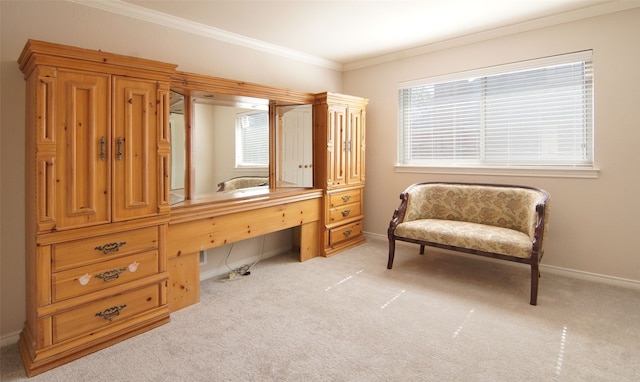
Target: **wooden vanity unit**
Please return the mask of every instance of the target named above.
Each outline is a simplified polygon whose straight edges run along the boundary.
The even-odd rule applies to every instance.
[[[170,313],[199,301],[199,251],[286,229],[296,229],[301,262],[319,255],[331,255],[362,242],[364,167],[364,108],[367,100],[328,93],[312,94],[176,71],[176,65],[29,39],[18,61],[26,80],[26,252],[27,306],[25,326],[20,336],[19,346],[27,373],[30,377],[168,322]],[[187,135],[185,200],[171,205],[171,135],[169,121],[170,91],[176,89],[186,96],[210,93],[242,97],[259,97],[268,100],[270,113],[269,186],[195,198],[192,174],[191,135]],[[275,167],[277,152],[274,108],[278,105],[302,104],[313,105],[314,122],[313,145],[313,187],[281,187]],[[333,152],[341,141],[355,151]],[[185,111],[188,132],[193,129],[189,107]]]

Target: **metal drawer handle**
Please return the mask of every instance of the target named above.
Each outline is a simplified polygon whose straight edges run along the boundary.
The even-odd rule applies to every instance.
[[[122,268],[110,270],[105,272],[104,273],[95,275],[95,277],[102,279],[103,279],[104,282],[107,282],[115,280],[119,278],[120,274],[126,271],[126,267],[122,267]]]
[[[349,215],[350,214],[350,210],[345,210],[343,211],[342,212],[342,216],[345,217]]]
[[[343,202],[348,202],[350,199],[350,195],[345,195],[347,196],[342,196],[341,198]]]
[[[352,231],[353,230],[346,230],[348,231],[344,231],[343,234],[345,237],[351,236],[350,235]]]
[[[117,158],[118,160],[122,160],[123,153],[122,148],[124,140],[122,137],[118,137],[117,142]]]
[[[102,136],[100,140],[100,158],[103,162],[106,158],[106,154],[105,150],[106,140],[104,136]]]
[[[121,243],[111,242],[113,243],[108,243],[101,246],[98,246],[93,249],[95,249],[103,252],[103,254],[109,254],[118,252],[120,248],[121,247],[127,243],[125,242],[119,242]]]
[[[121,310],[125,308],[128,305],[124,304],[123,305],[111,307],[112,308],[108,308],[101,312],[96,313],[95,316],[97,317],[101,317],[107,320],[116,317],[120,314]]]

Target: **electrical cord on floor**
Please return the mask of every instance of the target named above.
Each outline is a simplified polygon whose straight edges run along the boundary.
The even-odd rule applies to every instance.
[[[242,266],[235,269],[231,268],[228,263],[233,247],[233,243],[231,243],[227,254],[225,257],[225,264],[229,271],[227,277],[219,279],[224,282],[225,281],[238,279],[237,275],[238,276],[247,276],[251,274],[251,270],[256,264],[262,260],[264,254],[264,250],[265,240],[266,235],[262,235],[262,241],[260,255],[256,261],[250,265],[246,264]]]
[[[248,275],[250,274],[250,270],[260,261],[261,261],[264,254],[264,247],[266,235],[262,235],[262,241],[260,255],[258,259],[252,264],[250,265],[246,271],[246,272],[247,273],[242,275]]]
[[[232,272],[234,271],[228,264],[228,260],[229,258],[234,245],[234,243],[231,243],[227,254],[225,258],[225,264],[231,273]]]

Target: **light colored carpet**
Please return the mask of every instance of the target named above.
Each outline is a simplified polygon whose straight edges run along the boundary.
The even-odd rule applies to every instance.
[[[250,275],[231,281],[209,280],[202,282],[201,303],[172,314],[172,321],[166,325],[35,377],[29,381],[379,381],[637,381],[640,375],[640,291],[575,279],[543,272],[537,306],[529,306],[529,268],[430,251],[424,256],[418,255],[418,246],[399,246],[393,270],[386,270],[387,241],[371,237],[366,244],[330,258],[318,258],[299,264],[296,254],[285,254],[264,260],[255,266]],[[2,381],[26,380],[16,345],[1,349]]]

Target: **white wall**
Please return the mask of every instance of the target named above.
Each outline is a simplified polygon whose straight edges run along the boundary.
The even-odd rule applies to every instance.
[[[637,40],[640,35],[640,9],[636,9],[437,51],[388,63],[346,72],[343,84],[345,93],[370,98],[367,110],[367,183],[365,191],[365,231],[386,236],[386,231],[394,209],[399,205],[399,193],[412,182],[435,180],[512,183],[536,186],[547,189],[552,195],[551,221],[545,256],[542,263],[547,265],[631,280],[640,281],[640,223],[640,158],[637,153],[640,140],[640,45]],[[395,173],[397,114],[397,82],[582,50],[593,49],[595,84],[595,161],[600,170],[598,179],[578,179],[543,177],[520,177],[464,175],[409,174]]]
[[[25,278],[24,213],[25,155],[24,144],[25,82],[17,64],[17,60],[27,39],[35,39],[178,64],[179,70],[308,92],[341,91],[341,73],[324,68],[303,63],[194,35],[157,25],[63,1],[10,1],[0,0],[1,75],[0,185],[0,339],[13,338],[21,330],[25,316]],[[290,235],[275,235],[288,241]],[[276,249],[282,245],[271,243]]]

